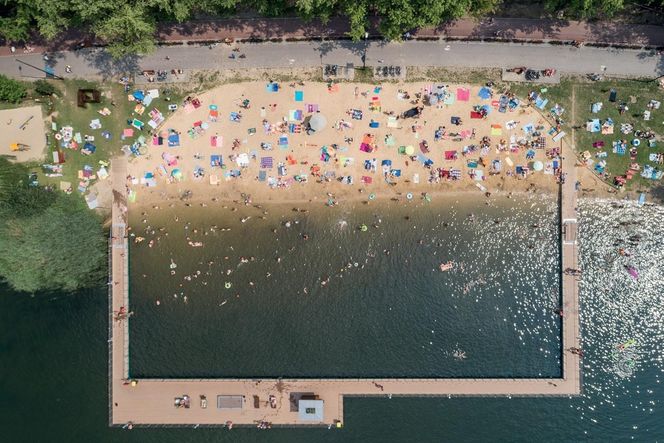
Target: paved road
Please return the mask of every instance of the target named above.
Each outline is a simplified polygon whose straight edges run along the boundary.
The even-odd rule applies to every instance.
[[[601,66],[606,66],[607,75],[653,77],[664,73],[664,58],[653,51],[586,47],[576,48],[570,46],[476,42],[436,42],[413,41],[401,43],[369,42],[354,43],[347,41],[332,42],[306,42],[239,44],[239,48],[247,58],[232,60],[228,57],[231,53],[230,46],[220,45],[212,49],[206,46],[161,46],[151,55],[115,61],[102,49],[88,49],[62,52],[54,55],[49,62],[57,75],[93,78],[149,69],[203,69],[310,67],[327,63],[338,64],[353,63],[357,66],[362,66],[362,55],[366,52],[366,65],[373,66],[383,63],[407,66],[464,67],[506,67],[526,65],[539,68],[552,67],[564,73],[582,74],[600,71]],[[45,63],[40,54],[19,54],[14,56],[0,57],[0,73],[16,77],[44,77],[43,73],[29,66],[23,65],[20,71],[17,59],[43,69]],[[72,65],[73,74],[65,74],[65,65]]]

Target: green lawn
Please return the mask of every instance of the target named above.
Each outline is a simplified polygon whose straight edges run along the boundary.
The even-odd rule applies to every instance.
[[[57,125],[58,132],[63,126],[72,126],[74,133],[80,132],[81,136],[90,135],[95,137],[94,144],[97,149],[93,155],[83,155],[80,151],[81,145],[78,150],[63,149],[65,160],[62,177],[49,178],[42,175],[39,182],[59,185],[59,181],[69,181],[75,189],[79,181],[77,172],[87,165],[92,166],[96,172],[100,166],[99,161],[109,162],[110,158],[121,153],[122,145],[131,145],[140,135],[149,136],[150,129],[147,125],[149,111],[156,106],[166,118],[168,111],[168,104],[163,87],[153,86],[160,90],[160,97],[153,100],[142,116],[134,115],[135,102],[128,101],[123,85],[114,82],[101,84],[82,80],[64,80],[55,83],[61,91],[61,96],[52,100],[52,105],[46,104],[45,116],[54,111],[52,119]],[[88,103],[85,108],[77,107],[77,92],[79,88],[97,89],[102,92],[101,103]],[[121,136],[124,129],[129,127],[127,119],[138,118],[147,124],[142,132],[135,129],[133,137],[122,140]],[[55,138],[56,131],[47,126],[47,132],[50,146],[46,155],[46,163],[52,162],[51,152],[60,144]],[[101,119],[102,129],[90,129],[91,119]],[[179,103],[182,95],[178,92],[168,95],[174,103]],[[102,116],[97,112],[105,107],[112,111],[110,116]],[[103,131],[109,131],[112,137],[108,140],[102,136]]]
[[[635,138],[633,134],[621,134],[620,129],[620,123],[628,123],[634,126],[634,130],[652,130],[659,134],[664,116],[664,93],[654,82],[615,80],[595,83],[588,85],[576,87],[576,124],[583,127],[577,130],[576,144],[578,152],[589,151],[593,154],[597,152],[604,151],[608,153],[607,164],[607,171],[613,176],[625,174],[631,162],[629,154],[621,156],[612,152],[612,142],[623,139],[629,142]],[[598,118],[602,122],[609,117],[615,122],[614,135],[605,135],[586,131],[585,122],[593,118]],[[646,164],[657,165],[653,162],[649,162],[648,157],[650,153],[664,152],[664,142],[659,141],[656,148],[649,148],[645,140],[641,140],[636,161],[642,167]],[[653,185],[655,181],[641,177],[637,172],[627,188],[636,190]],[[643,112],[651,99],[660,101],[663,105],[659,110],[651,110],[651,120],[646,122],[643,118]],[[590,111],[592,102],[602,102],[603,106],[601,112],[594,114]],[[613,87],[617,92],[617,99],[616,103],[609,102],[609,92]],[[624,101],[629,109],[624,115],[619,114],[618,105]],[[606,146],[600,149],[593,148],[593,142],[602,140]]]
[[[620,132],[620,123],[629,123],[637,130],[652,130],[660,137],[660,128],[664,119],[664,91],[653,81],[627,80],[609,80],[598,82],[591,82],[576,78],[562,79],[560,85],[548,86],[525,84],[510,84],[509,89],[522,97],[527,97],[528,91],[546,88],[544,96],[549,99],[546,109],[547,115],[554,104],[558,103],[566,109],[562,118],[565,122],[564,130],[571,135],[573,126],[577,126],[575,143],[578,154],[588,150],[596,161],[595,154],[599,152],[608,152],[606,171],[610,174],[608,182],[613,185],[613,177],[625,174],[631,162],[628,153],[622,157],[612,152],[612,142],[622,139],[629,141],[635,138],[633,134],[625,135]],[[614,122],[614,135],[605,135],[586,131],[586,121],[596,118],[603,122],[610,117]],[[664,152],[664,141],[658,141],[656,148],[648,148],[645,141],[641,139],[641,145],[638,149],[637,161],[642,167],[646,164],[657,166],[654,162],[648,162],[649,154]],[[631,181],[627,182],[626,188],[632,190],[640,190],[660,183],[661,182],[643,178],[637,172]],[[651,99],[662,102],[662,107],[657,110],[651,110],[651,121],[643,120],[643,112]],[[591,111],[591,105],[596,102],[603,102],[602,111],[594,115]],[[617,90],[617,103],[609,103],[609,92],[612,88]],[[618,106],[621,102],[626,102],[629,109],[624,115],[619,115]],[[594,141],[604,141],[604,147],[597,149],[592,146]],[[574,103],[571,101],[574,94]]]

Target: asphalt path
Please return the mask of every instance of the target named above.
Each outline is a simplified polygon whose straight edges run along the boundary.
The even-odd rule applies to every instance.
[[[150,69],[218,70],[232,68],[272,68],[309,67],[330,64],[363,66],[363,57],[367,66],[388,65],[445,67],[497,68],[521,66],[556,69],[562,73],[585,74],[603,71],[608,75],[634,77],[653,77],[664,74],[664,57],[655,51],[588,47],[575,48],[567,45],[473,42],[413,41],[394,43],[375,41],[354,43],[349,41],[318,42],[247,43],[235,45],[246,58],[228,58],[233,53],[230,46],[220,44],[214,47],[191,45],[163,46],[146,56],[113,60],[104,49],[87,49],[49,54],[49,61],[44,61],[42,54],[17,54],[0,57],[0,73],[14,77],[43,78],[45,65],[50,65],[56,75],[64,77],[94,78],[115,76]],[[72,73],[64,72],[67,65],[72,66]]]

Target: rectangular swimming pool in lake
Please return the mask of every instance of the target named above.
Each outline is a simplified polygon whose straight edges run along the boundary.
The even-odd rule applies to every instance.
[[[540,195],[486,199],[474,196],[436,197],[432,203],[380,201],[348,203],[332,208],[310,204],[297,209],[283,205],[249,206],[208,202],[206,207],[163,204],[161,209],[130,207],[132,233],[146,240],[131,245],[130,264],[130,369],[133,377],[559,377],[561,373],[561,319],[557,312],[560,301],[557,201]],[[439,265],[452,261],[452,269],[442,272]]]

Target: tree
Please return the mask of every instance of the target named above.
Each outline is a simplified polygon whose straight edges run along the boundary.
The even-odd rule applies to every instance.
[[[610,17],[621,11],[625,8],[625,0],[545,0],[545,5],[547,9],[551,11],[566,10],[580,18],[587,19],[597,18],[603,16]]]
[[[0,74],[0,101],[4,101],[12,103],[20,103],[25,96],[27,92],[25,86],[20,82],[9,78],[5,76]]]
[[[104,20],[94,25],[93,29],[96,35],[109,43],[108,49],[113,57],[118,58],[132,54],[143,54],[151,52],[154,47],[154,40],[156,29],[155,21],[146,13],[146,9],[141,6],[133,6],[126,4],[117,9],[108,17]]]
[[[336,0],[296,0],[295,5],[298,12],[301,16],[307,19],[318,18],[324,22],[328,21],[339,5]]]
[[[350,30],[348,34],[353,41],[359,41],[364,37],[368,23],[367,15],[368,11],[368,7],[366,1],[362,0],[358,0],[356,1],[348,1],[344,6],[344,12],[348,18],[350,23]]]
[[[36,93],[40,95],[46,96],[50,96],[59,92],[58,88],[55,87],[52,83],[41,79],[34,82],[34,88]]]
[[[399,40],[405,32],[421,27],[430,26],[436,26],[445,21],[456,19],[468,14],[475,15],[481,15],[494,10],[500,0],[378,0],[370,2],[366,0],[347,0],[343,6],[343,11],[349,19],[351,29],[349,34],[353,40],[360,40],[364,35],[368,21],[367,17],[371,11],[379,17],[381,34],[389,40]]]
[[[55,196],[54,201],[41,213],[23,217],[3,211],[0,221],[0,259],[0,275],[17,291],[34,292],[42,290],[61,290],[70,291],[95,285],[103,278],[106,254],[106,242],[100,222],[92,212],[88,210],[80,197],[38,189],[42,193],[50,192]]]

